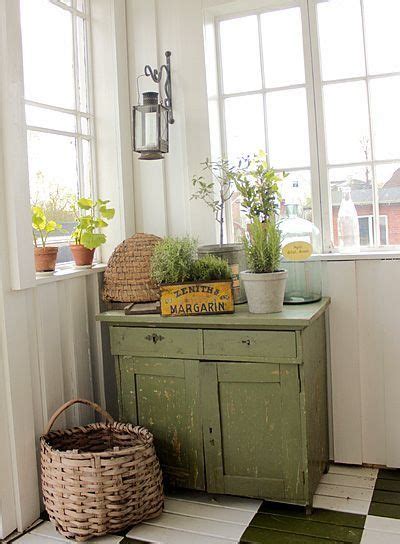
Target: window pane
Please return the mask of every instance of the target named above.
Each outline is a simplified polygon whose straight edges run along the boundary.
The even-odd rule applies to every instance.
[[[318,23],[322,78],[328,80],[352,77],[365,75],[365,68],[360,0],[330,0],[318,2]]]
[[[383,160],[400,158],[400,141],[399,137],[400,123],[400,76],[397,77],[381,78],[370,81],[371,110],[375,159],[381,159]]]
[[[366,160],[365,153],[370,157],[369,124],[366,82],[354,82],[351,83],[325,85],[324,90],[325,121],[328,161],[330,163],[360,162]]]
[[[250,90],[255,90],[261,88],[261,74],[259,44],[258,27],[258,23],[256,15],[223,21],[220,24],[221,50],[224,93],[232,93]]]
[[[262,34],[265,78],[267,87],[277,87],[295,84],[304,83],[305,79],[304,66],[302,25],[300,8],[294,8],[266,13],[261,16]]]
[[[298,215],[303,218],[312,221],[312,207],[311,178],[309,169],[302,171],[290,172],[288,176],[281,182],[279,188],[282,199],[281,208],[281,217],[287,217],[286,205],[298,205]]]
[[[330,184],[331,192],[332,214],[334,242],[335,247],[339,246],[338,233],[338,214],[343,195],[341,188],[346,187],[351,187],[351,197],[359,217],[373,215],[373,201],[372,178],[372,172],[370,167],[367,166],[363,167],[355,167],[335,168],[329,169],[328,179]],[[362,239],[368,245],[372,245],[374,239],[366,237],[365,223],[359,220],[360,234],[360,244]]]
[[[25,109],[27,125],[43,128],[48,128],[62,131],[75,132],[76,130],[76,118],[74,115],[39,107],[26,105]]]
[[[379,214],[386,217],[388,234],[388,239],[387,243],[393,245],[400,245],[400,162],[375,166],[375,177],[378,185],[379,205]],[[381,240],[381,244],[383,245],[384,240]]]
[[[75,138],[33,131],[28,131],[28,146],[29,176],[31,199],[34,203],[43,204],[52,200],[59,201],[57,212],[65,211],[65,202],[78,193],[77,159]],[[58,215],[50,218],[57,220],[61,219]]]
[[[261,149],[265,149],[264,117],[263,110],[263,100],[262,95],[251,95],[225,99],[225,114],[226,130],[227,150],[229,158],[235,159],[245,154],[257,153]]]
[[[308,166],[310,162],[307,108],[306,93],[305,89],[294,89],[292,90],[271,92],[266,95],[269,154],[271,164],[276,168],[285,168],[304,166]]]
[[[364,0],[365,25],[368,72],[372,74],[400,71],[399,31],[400,11],[400,4],[399,0]]]
[[[78,109],[81,111],[88,111],[88,104],[87,73],[87,62],[86,39],[86,21],[77,16],[76,20],[77,32],[78,60],[78,98],[79,102]]]
[[[73,58],[72,22],[71,13],[44,0],[21,0],[21,17],[24,69],[25,98],[30,100],[57,106],[75,109]]]

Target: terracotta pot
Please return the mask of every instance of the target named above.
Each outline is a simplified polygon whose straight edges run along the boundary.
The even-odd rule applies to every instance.
[[[45,247],[34,247],[35,266],[36,272],[50,272],[55,270],[56,261],[58,252],[58,247],[50,246]]]
[[[74,259],[76,266],[91,266],[93,262],[94,255],[95,249],[89,249],[82,245],[78,244],[70,244],[70,249]]]

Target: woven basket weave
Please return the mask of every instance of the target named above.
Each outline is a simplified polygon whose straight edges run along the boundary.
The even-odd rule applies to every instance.
[[[103,300],[108,301],[129,303],[150,302],[154,302],[160,299],[159,289],[150,278],[150,261],[154,250],[154,246],[160,241],[159,237],[150,234],[138,233],[121,243],[114,251],[109,260],[104,276]]]
[[[115,533],[147,519],[156,517],[161,514],[163,506],[163,497],[162,474],[154,447],[152,434],[143,427],[114,422],[110,415],[93,402],[75,398],[64,405],[52,416],[45,434],[41,438],[41,460],[43,497],[45,506],[50,518],[61,535],[79,541],[84,541],[110,533]],[[108,423],[97,423],[61,431],[50,431],[55,420],[67,408],[76,403],[88,404],[103,415]]]

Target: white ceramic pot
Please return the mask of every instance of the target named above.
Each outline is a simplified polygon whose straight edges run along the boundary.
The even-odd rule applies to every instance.
[[[240,276],[245,288],[250,313],[275,313],[283,311],[283,304],[286,282],[288,274],[285,270],[271,273],[254,273],[247,271],[240,272]]]

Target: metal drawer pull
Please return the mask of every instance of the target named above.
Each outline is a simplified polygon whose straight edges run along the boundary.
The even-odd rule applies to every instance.
[[[251,342],[251,340],[249,339],[245,340],[242,340],[242,344],[246,344],[246,345],[250,346]]]
[[[154,333],[151,336],[150,334],[145,337],[145,339],[149,341],[154,343],[155,344],[160,341],[164,340],[164,338],[162,335],[158,335]]]

